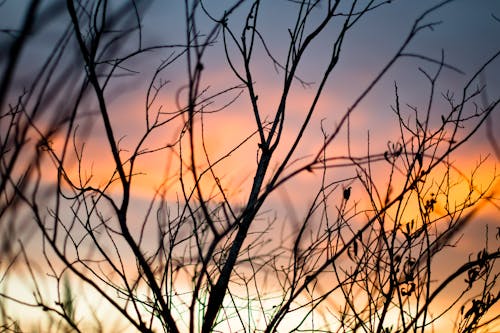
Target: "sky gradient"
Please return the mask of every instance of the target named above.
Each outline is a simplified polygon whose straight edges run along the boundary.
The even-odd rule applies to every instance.
[[[431,86],[425,74],[434,75],[438,69],[438,64],[423,57],[442,60],[449,66],[442,69],[435,86],[435,99],[430,120],[430,128],[438,128],[449,107],[442,96],[450,91],[460,100],[463,87],[487,60],[499,50],[500,20],[500,1],[490,0],[469,1],[457,0],[441,8],[424,19],[426,23],[439,22],[430,29],[423,29],[404,51],[411,56],[400,57],[350,115],[350,132],[343,126],[339,136],[324,150],[327,157],[363,156],[369,153],[382,154],[399,141],[400,129],[393,109],[396,104],[396,85],[403,115],[410,121],[415,121],[413,109],[426,110]],[[161,62],[179,55],[185,42],[184,9],[180,1],[156,1],[143,11],[141,35],[136,34],[121,45],[123,53],[138,46],[167,45],[126,61],[118,73],[126,74],[133,68],[134,74],[110,80],[107,92],[110,120],[123,157],[129,156],[142,137],[147,125],[147,117],[165,120],[174,116],[177,109],[185,105],[186,61],[182,56],[156,78],[168,82],[149,106],[147,91],[150,81]],[[338,63],[327,82],[308,126],[285,174],[293,172],[312,159],[322,147],[324,136],[331,134],[347,111],[393,57],[410,32],[414,21],[426,10],[440,2],[435,0],[413,1],[398,0],[372,11],[347,35]],[[214,168],[217,178],[207,177],[201,183],[206,197],[217,193],[217,185],[222,186],[236,209],[247,201],[259,155],[257,128],[247,91],[237,87],[241,83],[230,69],[219,35],[218,42],[208,47],[203,61],[204,69],[201,83],[207,97],[229,87],[235,87],[206,106],[203,114],[195,122],[195,152],[200,170],[223,158]],[[147,211],[152,198],[162,198],[173,207],[182,195],[178,168],[190,169],[179,165],[178,156],[185,153],[178,144],[179,134],[184,131],[185,115],[177,117],[148,137],[141,148],[152,151],[138,158],[133,183],[134,189],[128,217],[130,221],[139,221],[131,227],[135,235],[140,233],[141,221],[158,218]],[[297,5],[291,1],[262,1],[259,17],[259,28],[266,45],[258,43],[251,64],[261,119],[271,122],[278,107],[283,86],[283,71],[273,60],[281,64],[285,61],[289,38],[288,28],[293,26]],[[282,143],[272,160],[270,170],[274,170],[286,155],[304,120],[324,71],[339,26],[334,24],[314,41],[296,73],[305,84],[294,83],[288,97]],[[111,151],[106,141],[104,125],[98,116],[96,100],[89,93],[80,107],[81,114],[90,114],[88,118],[83,117],[75,137],[75,150],[81,154],[81,165],[77,163],[78,154],[73,151],[66,157],[68,176],[76,181],[80,175],[88,175],[88,184],[99,188],[116,176]],[[450,195],[450,203],[462,202],[471,188],[469,180],[473,175],[475,188],[484,189],[496,181],[498,161],[491,140],[487,140],[487,127],[493,130],[493,141],[499,142],[500,114],[497,107],[486,125],[453,154],[449,163],[461,172],[453,172],[453,179],[459,182]],[[295,220],[302,219],[322,181],[322,170],[300,173],[279,189],[262,208],[262,221],[278,217],[272,237],[283,237],[279,230],[291,230]],[[34,74],[41,69],[53,43],[69,23],[64,10],[34,26],[34,33],[19,59],[8,101],[12,102],[23,88],[30,86]],[[65,103],[74,97],[82,80],[82,60],[70,50],[64,56],[61,67],[55,70],[61,77],[61,88],[54,96],[44,97],[40,104],[45,111],[37,120],[41,133],[72,106]],[[500,227],[498,200],[494,198],[463,231],[460,247],[451,249],[440,268],[445,272],[450,270],[473,249],[484,242],[485,226],[489,222],[489,237],[493,240],[496,228]],[[352,196],[360,209],[369,205],[354,168],[335,167],[327,176],[329,181],[345,180],[337,191],[352,185]],[[492,101],[500,98],[500,59],[496,59],[472,85],[486,85],[487,98]],[[0,28],[20,26],[28,1],[7,1],[0,8]],[[388,167],[383,160],[373,164],[373,180],[381,189],[388,185]],[[42,167],[42,182],[49,189],[57,180],[53,160],[47,158]],[[244,6],[227,21],[240,34],[248,6]],[[197,23],[201,34],[208,33],[213,23],[201,14]],[[207,3],[206,10],[216,18],[226,9],[218,3]],[[60,153],[64,146],[63,137],[55,135],[50,141],[51,149]],[[233,46],[229,53],[236,70],[242,70],[242,64]],[[35,236],[29,247],[34,258],[39,254],[40,237]],[[146,245],[156,239],[155,228],[146,229]],[[120,196],[120,187],[118,181],[109,188],[110,196]],[[446,203],[438,199],[435,214],[443,214]],[[324,14],[320,6],[313,13],[312,20],[319,20]],[[9,44],[10,37],[5,33],[0,36],[0,45]],[[44,1],[41,8],[48,8],[56,2]],[[469,106],[465,114],[474,115],[474,106]],[[484,102],[485,94],[476,98],[478,104]],[[186,180],[185,187],[193,188],[193,181]],[[6,62],[2,60],[0,69],[5,70]],[[71,215],[70,207],[62,213]],[[13,282],[16,289],[23,283]],[[333,212],[340,208],[332,205]]]

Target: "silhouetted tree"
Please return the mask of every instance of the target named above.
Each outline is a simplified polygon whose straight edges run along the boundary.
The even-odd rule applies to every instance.
[[[330,113],[322,120],[321,104],[333,88],[330,82],[345,82],[343,75],[335,76],[348,52],[348,41],[365,19],[396,4],[389,0],[272,2],[284,11],[266,15],[270,2],[241,0],[223,5],[194,0],[183,2],[182,21],[174,32],[143,19],[147,9],[158,10],[153,1],[32,1],[25,6],[19,27],[3,29],[0,101],[0,228],[1,232],[0,293],[1,332],[27,330],[13,305],[44,311],[46,322],[39,325],[39,331],[103,331],[128,327],[141,332],[283,331],[384,332],[423,332],[452,315],[459,332],[481,331],[498,325],[498,312],[493,311],[500,297],[498,283],[498,219],[484,233],[484,242],[472,245],[451,271],[441,269],[466,229],[486,204],[498,200],[498,173],[490,173],[483,155],[471,171],[455,163],[457,149],[467,145],[481,128],[488,127],[491,146],[497,147],[490,119],[497,110],[500,99],[484,82],[484,76],[498,61],[500,49],[467,76],[441,56],[437,59],[412,51],[415,38],[439,28],[433,17],[455,1],[434,2],[412,22],[398,49],[363,87],[345,110],[329,104]],[[399,82],[394,83],[390,111],[397,134],[372,127],[366,130],[366,139],[360,147],[354,115],[368,111],[362,105],[400,59],[414,60],[428,87],[416,106],[406,102]],[[442,89],[439,81],[447,70],[466,77],[460,90]],[[246,120],[244,125],[227,120],[222,134],[213,123],[236,115]],[[321,73],[309,69],[312,54],[321,53]],[[158,43],[149,28],[167,36],[169,43]],[[210,139],[215,135],[224,137],[214,150]],[[180,1],[163,5],[174,11],[182,7]],[[272,37],[282,29],[281,19],[288,22],[279,38]],[[108,327],[110,318],[118,318],[117,327]],[[270,63],[276,72],[265,72]],[[280,88],[269,93],[270,85]]]

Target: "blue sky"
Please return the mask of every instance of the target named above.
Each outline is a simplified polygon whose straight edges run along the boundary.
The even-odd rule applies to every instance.
[[[339,62],[327,84],[314,116],[295,157],[305,159],[318,150],[322,140],[321,126],[331,132],[354,100],[361,94],[395,53],[410,31],[415,19],[427,9],[441,2],[432,0],[397,0],[368,14],[347,36]],[[462,73],[444,68],[437,84],[438,95],[452,89],[459,99],[463,86],[487,59],[499,50],[500,19],[500,0],[457,0],[441,8],[427,17],[425,23],[441,21],[433,30],[425,29],[410,44],[406,51],[439,60],[443,51],[446,63],[461,69]],[[372,148],[383,152],[389,141],[397,140],[398,132],[397,122],[391,109],[395,102],[394,83],[398,84],[401,101],[423,109],[429,93],[429,83],[419,68],[431,73],[437,71],[437,65],[424,60],[406,57],[398,60],[352,115],[351,142],[356,152],[366,152],[368,132]],[[145,91],[156,67],[176,49],[169,49],[149,53],[126,64],[141,72],[135,76],[111,82],[114,93],[109,112],[118,137],[123,137],[124,153],[134,145],[144,130]],[[294,86],[288,105],[284,152],[296,132],[312,99],[311,95],[321,77],[337,27],[333,25],[313,43],[297,73],[304,81],[315,82],[310,87]],[[207,148],[214,160],[257,129],[248,106],[248,96],[244,94],[233,106],[224,112],[206,118]],[[185,40],[183,1],[156,1],[143,13],[143,46],[155,44],[183,44]],[[36,30],[22,54],[16,72],[15,89],[30,85],[34,73],[40,69],[52,43],[68,22],[67,16],[56,16],[35,26]],[[288,35],[287,28],[293,26],[296,4],[283,0],[263,1],[259,18],[260,30],[273,56],[280,62],[286,58]],[[129,219],[138,220],[144,217],[149,198],[168,171],[169,155],[155,154],[139,162],[140,172]],[[264,50],[259,48],[252,63],[263,118],[273,116],[282,86],[283,72],[276,69]],[[234,193],[235,202],[242,203],[246,198],[257,154],[257,142],[253,138],[220,167],[221,178],[229,187],[236,183],[242,188]],[[308,196],[320,180],[318,174],[301,175],[287,186],[286,190],[296,210],[293,214],[283,206],[283,196],[272,197],[266,209],[275,208],[285,220],[304,215],[303,209],[310,203]],[[96,184],[114,172],[101,123],[96,122],[88,136],[85,166],[96,173]],[[202,83],[213,90],[239,83],[228,67],[220,41],[208,49]],[[465,147],[456,152],[454,163],[468,175],[480,157],[493,153],[483,128]],[[166,111],[176,109],[175,97],[186,81],[184,62],[180,60],[178,64],[164,73],[164,77],[172,82],[160,96],[155,107],[163,106]],[[0,29],[16,27],[20,24],[27,1],[6,0],[0,8]],[[484,221],[499,226],[498,210],[490,207],[468,230],[464,244],[473,244],[484,237]],[[491,101],[500,97],[500,59],[496,59],[483,75]],[[154,135],[146,144],[151,148],[170,142],[179,129],[175,123],[165,131]],[[480,172],[480,183],[489,180],[499,160],[493,154]],[[239,33],[246,6],[227,22]],[[345,134],[328,152],[341,155],[346,149]],[[442,100],[437,102],[432,120],[437,125],[446,106]],[[215,16],[222,14],[221,2],[206,1],[207,9]],[[212,23],[200,16],[199,24],[200,32],[208,32]],[[491,129],[500,128],[500,114],[497,109],[492,116]],[[48,105],[64,105],[66,96],[60,94],[54,97],[57,102],[47,101]],[[354,171],[339,170],[332,178],[355,176]],[[64,87],[78,86],[79,79],[69,75]],[[173,202],[179,193],[174,185],[166,197]],[[455,249],[454,259],[467,254],[467,247]],[[62,62],[82,66],[81,59],[72,63],[71,53]],[[89,112],[96,109],[95,101],[90,100],[84,106]],[[139,41],[134,37],[125,45],[125,49],[134,47]],[[383,185],[386,175],[383,167],[377,174]],[[0,44],[8,43],[10,37],[2,34]],[[322,18],[321,5],[312,18]],[[57,114],[58,108],[47,108],[48,115]],[[42,8],[47,7],[55,1],[43,1]],[[353,197],[362,190],[353,186]],[[18,90],[13,90],[11,95],[13,100]],[[238,68],[237,55],[232,53]],[[3,58],[6,54],[4,48],[0,53]],[[5,70],[2,58],[0,69]]]

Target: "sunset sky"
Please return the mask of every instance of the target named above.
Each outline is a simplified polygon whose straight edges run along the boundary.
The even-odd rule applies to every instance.
[[[433,0],[396,0],[367,14],[346,36],[339,62],[329,78],[314,114],[286,174],[302,166],[317,154],[323,143],[322,129],[328,134],[332,132],[347,110],[365,90],[397,51],[408,35],[414,22],[424,11],[440,2]],[[441,22],[432,29],[423,29],[404,52],[439,60],[443,53],[445,63],[458,69],[443,68],[436,84],[436,98],[431,117],[431,125],[440,126],[441,118],[448,110],[442,94],[452,90],[459,101],[464,86],[481,66],[500,49],[500,0],[458,0],[444,6],[424,19],[426,23]],[[195,150],[201,168],[206,165],[204,147],[212,163],[224,156],[243,141],[241,146],[214,168],[235,207],[243,205],[248,197],[258,158],[258,143],[257,128],[246,90],[234,89],[206,107],[206,111],[217,110],[235,98],[234,103],[220,111],[203,115],[204,149],[198,136]],[[414,57],[401,57],[353,112],[350,118],[350,148],[353,156],[367,155],[368,147],[371,153],[382,153],[399,138],[398,120],[391,107],[395,105],[395,83],[404,114],[410,119],[413,115],[409,106],[425,109],[430,90],[429,81],[419,68],[433,75],[439,67],[434,63]],[[133,69],[137,74],[110,81],[109,90],[109,110],[115,138],[120,140],[121,156],[129,156],[145,132],[146,91],[156,69],[162,61],[182,51],[176,46],[146,53],[125,63],[125,67]],[[182,128],[183,119],[179,117],[149,136],[142,147],[154,150],[169,144],[173,147],[138,158],[129,220],[143,221],[151,199],[157,189],[172,205],[181,194],[178,179],[179,162],[176,141]],[[310,85],[295,84],[288,99],[284,135],[271,169],[277,166],[288,150],[305,116],[326,66],[338,26],[333,25],[313,42],[297,72],[299,78]],[[13,101],[24,87],[30,86],[34,74],[40,70],[53,44],[69,22],[64,10],[36,25],[34,32],[20,58],[9,103]],[[143,47],[154,45],[185,45],[184,9],[182,1],[155,1],[143,13],[141,42]],[[321,181],[321,170],[301,173],[279,189],[262,209],[267,214],[271,208],[283,224],[303,217]],[[290,37],[287,29],[293,26],[297,4],[284,0],[265,0],[260,7],[258,25],[268,50],[279,63],[285,61]],[[86,130],[83,120],[77,136],[77,146],[85,143],[82,165],[84,174],[93,175],[90,183],[97,187],[109,180],[115,171],[102,122],[98,117]],[[475,174],[475,188],[484,188],[498,176],[498,160],[483,126],[477,134],[453,154],[451,163],[469,178],[481,159],[488,158]],[[260,42],[251,62],[261,119],[272,120],[279,103],[283,86],[283,71],[274,64]],[[186,99],[184,88],[187,82],[185,58],[181,58],[161,74],[161,79],[169,81],[149,110],[150,117],[161,111],[161,119],[167,119]],[[464,231],[460,247],[453,249],[443,270],[448,270],[472,253],[467,248],[484,242],[485,224],[490,223],[489,235],[493,240],[496,228],[500,227],[499,203],[497,199],[496,206],[488,204]],[[204,57],[202,84],[207,96],[240,83],[229,68],[220,39],[208,48]],[[58,94],[41,102],[46,110],[39,122],[42,132],[59,113],[67,112],[64,100],[73,93],[81,83],[82,76],[71,76],[72,71],[83,73],[81,59],[73,60],[69,51],[61,62],[67,65],[68,79],[64,80]],[[7,0],[0,7],[0,29],[20,26],[28,1]],[[500,59],[496,59],[472,85],[486,84],[486,92],[490,101],[500,98]],[[344,156],[348,153],[347,132],[343,129],[340,136],[326,150],[327,156]],[[387,183],[388,166],[382,160],[373,169],[375,182],[383,188]],[[239,37],[248,6],[244,6],[227,21]],[[207,11],[216,18],[222,15],[229,1],[206,1]],[[355,168],[337,168],[329,174],[330,180],[356,177]],[[497,106],[488,125],[493,131],[497,145],[500,138],[500,113]],[[457,187],[451,198],[460,203],[468,189],[466,179]],[[363,187],[352,181],[352,195],[363,207]],[[95,113],[98,104],[89,96],[81,106],[83,112]],[[197,25],[202,34],[209,31],[213,23],[201,14]],[[75,155],[70,153],[67,166],[76,180],[78,168]],[[121,46],[129,51],[138,46],[137,34]],[[50,144],[55,151],[62,150],[63,138],[55,136]],[[56,173],[48,172],[42,177],[46,185],[56,181]],[[213,192],[214,180],[207,180],[204,189],[207,196]],[[230,53],[237,69],[243,68],[233,48]],[[312,15],[313,19],[322,19],[321,5]],[[10,37],[6,34],[0,34],[0,46],[8,42]],[[200,137],[202,121],[199,117],[195,125]],[[42,8],[47,8],[56,1],[42,1]],[[55,169],[48,158],[44,167]],[[0,57],[6,56],[8,52],[1,48]],[[139,231],[140,223],[132,228],[135,233]],[[5,61],[1,60],[0,69],[5,70]],[[147,234],[153,241],[156,235]],[[67,69],[58,68],[58,74]]]

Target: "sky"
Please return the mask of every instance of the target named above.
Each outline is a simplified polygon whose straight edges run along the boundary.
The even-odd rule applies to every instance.
[[[408,34],[416,18],[439,1],[397,0],[370,13],[347,35],[338,64],[326,84],[315,113],[294,156],[290,172],[315,155],[322,145],[322,129],[330,134],[346,111],[363,92],[397,51]],[[405,51],[439,60],[443,53],[446,64],[459,68],[461,72],[444,68],[436,84],[436,101],[431,120],[436,127],[447,107],[440,94],[453,90],[458,100],[465,82],[499,49],[500,18],[500,0],[457,0],[441,8],[427,17],[424,22],[441,22],[432,29],[422,30]],[[370,137],[370,151],[383,152],[391,142],[398,140],[399,130],[396,117],[391,109],[395,104],[395,83],[406,115],[411,118],[410,106],[425,109],[430,84],[420,69],[435,74],[437,65],[421,59],[406,57],[398,59],[351,115],[350,146],[354,155],[366,154]],[[247,197],[258,157],[256,127],[246,92],[233,90],[206,108],[215,111],[236,97],[235,102],[221,112],[207,113],[203,120],[205,148],[212,162],[219,159],[243,140],[247,141],[216,167],[220,180],[236,206],[243,205]],[[130,152],[144,133],[146,94],[149,83],[161,61],[179,52],[180,48],[169,47],[150,52],[126,62],[137,74],[110,81],[109,87],[110,118],[124,155]],[[276,167],[293,140],[311,102],[331,51],[331,40],[339,27],[334,25],[326,30],[311,46],[297,72],[298,77],[311,85],[294,84],[288,101],[283,144],[273,162]],[[167,200],[174,202],[181,192],[176,179],[178,150],[169,148],[138,159],[137,169],[140,173],[134,182],[133,200],[129,214],[130,220],[142,220],[151,198],[165,177],[172,177],[162,189]],[[185,43],[184,15],[182,1],[155,1],[144,8],[141,41],[143,47],[160,44],[177,45]],[[20,57],[11,94],[12,98],[24,87],[29,86],[34,74],[40,69],[53,43],[64,29],[67,18],[60,13],[35,25],[35,32]],[[289,0],[263,1],[260,9],[259,28],[273,57],[280,62],[285,60],[289,36],[287,29],[293,25],[296,5]],[[286,221],[301,218],[321,180],[321,172],[299,174],[272,197],[262,211],[273,210]],[[259,43],[251,63],[262,119],[271,120],[278,105],[283,83],[283,71],[276,66]],[[84,172],[94,175],[90,182],[98,187],[113,175],[112,160],[101,122],[97,121],[86,129],[82,122],[76,146],[86,143],[82,163]],[[490,155],[476,174],[476,186],[484,188],[497,173],[498,159],[486,137],[486,131],[483,127],[466,145],[455,152],[452,163],[469,176],[480,159]],[[40,119],[40,128],[47,126],[68,108],[65,102],[74,96],[81,78],[72,71],[82,63],[69,50],[63,59],[67,67],[56,69],[63,79],[61,93],[43,100],[42,105],[47,111]],[[201,82],[209,94],[240,83],[230,70],[220,40],[208,48],[203,63],[205,68]],[[186,70],[185,59],[181,58],[159,75],[168,82],[148,111],[151,116],[160,110],[167,113],[176,109],[176,101],[185,99]],[[500,224],[498,209],[490,204],[464,232],[463,246],[450,252],[455,254],[448,264],[469,254],[468,248],[484,240],[484,224],[490,222],[490,236]],[[5,0],[0,8],[0,29],[18,27],[28,1]],[[181,128],[180,119],[170,123],[147,139],[144,146],[153,149],[174,143]],[[475,84],[486,83],[489,100],[500,98],[500,59],[496,59]],[[347,154],[347,133],[342,131],[341,136],[328,147],[327,154],[337,156]],[[247,5],[227,21],[239,34]],[[340,168],[330,174],[331,180],[356,176],[355,170]],[[374,167],[375,180],[382,186],[387,182],[387,167]],[[216,17],[224,12],[221,2],[206,3],[208,12]],[[208,32],[211,22],[200,14],[198,25],[201,33]],[[137,34],[121,46],[130,51],[140,42]],[[92,114],[97,108],[95,101],[89,98],[81,108]],[[500,114],[497,109],[492,115],[490,127],[495,130],[500,124]],[[77,171],[76,157],[71,156],[68,165],[75,176]],[[234,48],[230,54],[238,70],[242,68]],[[352,183],[353,196],[362,195],[360,184]],[[55,137],[52,144],[55,150],[62,149],[62,139]],[[8,44],[11,38],[4,33],[0,35],[0,45]],[[48,185],[55,180],[53,173],[44,175],[44,180]],[[312,15],[313,20],[322,18],[321,6]],[[197,154],[203,162],[203,148],[198,140]],[[55,1],[42,1],[42,8],[49,8]],[[214,182],[208,181],[205,186],[208,195]],[[1,60],[0,70],[5,70],[5,61]],[[467,189],[459,187],[457,197]],[[7,54],[4,48],[0,54],[3,59]],[[201,130],[201,121],[195,125]],[[500,136],[494,132],[497,143]]]

